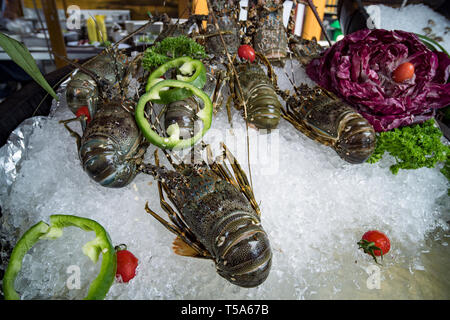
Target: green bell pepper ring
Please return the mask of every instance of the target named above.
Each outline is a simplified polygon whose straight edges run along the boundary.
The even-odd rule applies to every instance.
[[[208,95],[200,89],[189,83],[177,80],[163,80],[152,87],[149,92],[142,95],[138,102],[135,112],[135,118],[138,126],[147,140],[151,143],[158,147],[166,149],[182,149],[193,146],[198,140],[202,138],[209,129],[211,125],[212,119],[213,105]],[[202,100],[205,106],[197,113],[197,117],[203,122],[203,126],[202,130],[192,137],[184,140],[179,138],[179,128],[177,124],[173,124],[167,128],[168,137],[161,137],[159,134],[152,130],[149,123],[145,117],[144,112],[145,106],[148,101],[157,101],[160,99],[160,95],[166,87],[171,87],[187,89]]]
[[[97,300],[104,299],[114,281],[116,272],[117,264],[116,253],[107,232],[100,224],[93,220],[85,218],[69,215],[52,215],[50,218],[50,225],[42,221],[31,227],[19,240],[13,250],[3,280],[3,287],[4,295],[6,300],[20,300],[19,294],[15,291],[14,284],[16,278],[21,269],[24,256],[33,246],[37,242],[42,239],[56,239],[62,235],[62,229],[66,227],[73,226],[78,227],[86,231],[94,231],[96,235],[95,239],[86,243],[83,247],[83,253],[89,257],[95,264],[98,260],[100,253],[103,254],[101,269],[98,275],[91,284],[87,296],[83,299],[90,300]]]
[[[156,83],[163,81],[161,78],[167,71],[173,68],[178,68],[182,75],[177,75],[177,80],[183,81],[189,83],[197,88],[202,89],[206,83],[206,68],[200,60],[195,60],[189,57],[186,56],[174,59],[162,65],[151,73],[147,81],[146,92],[148,92]],[[153,102],[157,103],[166,104],[173,102],[182,100],[191,96],[192,92],[184,88],[174,88],[160,93],[160,98]],[[186,76],[191,74],[193,76]]]

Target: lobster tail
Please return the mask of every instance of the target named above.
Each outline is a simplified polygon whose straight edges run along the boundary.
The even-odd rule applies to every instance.
[[[278,125],[281,114],[281,104],[278,99],[278,96],[272,84],[267,76],[259,65],[255,64],[250,65],[244,64],[239,67],[238,75],[239,77],[243,92],[241,96],[246,102],[247,106],[247,113],[248,121],[260,129],[275,129]]]
[[[287,55],[288,39],[286,30],[283,24],[283,6],[282,1],[256,1],[258,2],[249,15],[249,20],[255,25],[246,27],[248,36],[253,37],[253,46],[257,52],[265,56],[270,62],[283,65]]]
[[[252,90],[250,94],[250,98],[248,102],[249,107],[248,112],[248,118],[249,122],[254,124],[257,128],[262,129],[274,129],[277,127],[280,120],[281,106],[279,101],[272,86],[270,85],[262,85],[257,87]]]
[[[254,46],[258,52],[264,55],[269,61],[276,62],[280,62],[283,64],[284,59],[287,57],[287,52],[288,42],[285,29],[280,18],[275,12],[269,14],[264,18],[262,24],[260,21],[255,37],[254,42]]]
[[[232,283],[246,288],[258,286],[267,279],[271,267],[272,254],[268,237],[255,216],[244,212],[235,212],[225,217],[216,227],[215,230],[220,230],[214,240],[213,247],[217,271],[220,275]]]
[[[346,118],[341,121],[341,125],[339,137],[334,147],[339,156],[348,162],[356,164],[361,163],[368,159],[375,149],[376,139],[375,131],[368,121],[357,113],[351,113]]]
[[[133,180],[137,173],[135,161],[125,161],[113,144],[109,138],[102,136],[90,136],[89,141],[81,145],[79,152],[79,156],[83,166],[83,168],[94,181],[105,187],[118,188],[126,186]]]
[[[213,20],[207,25],[206,32],[206,42],[205,44],[207,52],[218,56],[225,55],[225,49],[222,40],[226,43],[228,54],[234,55],[237,51],[240,44],[240,31],[239,33],[240,26],[237,17],[235,1],[223,0],[219,0],[217,1],[212,1],[210,11],[213,12],[217,20],[217,24],[220,30],[217,30]],[[219,31],[223,33],[219,36]]]
[[[94,118],[87,126],[82,137],[79,150],[79,155],[83,168],[93,180],[106,187],[117,188],[125,186],[132,181],[137,173],[136,160],[143,156],[141,145],[142,137],[135,122],[133,115],[122,108],[120,101],[111,101],[104,104],[97,112]]]

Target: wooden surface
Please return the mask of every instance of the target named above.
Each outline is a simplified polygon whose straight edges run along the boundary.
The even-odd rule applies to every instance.
[[[58,9],[64,9],[64,2],[68,5],[77,5],[82,9],[111,9],[130,10],[131,18],[133,20],[144,20],[148,18],[147,12],[151,12],[152,14],[161,13],[167,13],[170,17],[175,18],[179,17],[180,12],[186,11],[184,15],[185,19],[189,16],[189,12],[185,8],[190,6],[191,1],[187,0],[153,0],[149,1],[137,0],[75,0],[69,1],[59,0],[55,0]],[[33,8],[33,0],[23,0],[24,7],[29,8]],[[41,8],[41,2],[37,1],[38,8]]]
[[[190,9],[192,5],[190,0],[181,0],[179,1],[178,2],[178,17],[183,19],[187,19],[188,18],[190,14]]]
[[[321,38],[322,30],[313,12],[308,5],[306,9],[305,15],[302,33],[302,38],[309,40],[311,40],[314,38],[319,41]],[[324,17],[326,1],[324,0],[313,0],[313,4],[316,6],[316,9],[321,20],[323,20]]]
[[[61,56],[66,57],[67,55],[64,39],[59,21],[56,4],[55,0],[41,0],[42,5],[50,38],[51,46],[54,53],[55,63],[57,68],[65,67],[66,62],[58,57],[58,55]]]

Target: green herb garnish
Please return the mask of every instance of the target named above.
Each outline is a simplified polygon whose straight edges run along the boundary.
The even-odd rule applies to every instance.
[[[145,51],[143,59],[143,65],[145,69],[150,71],[175,58],[184,56],[188,56],[194,59],[199,59],[206,58],[205,48],[192,39],[185,36],[179,36],[177,37],[168,37],[149,48]]]
[[[450,179],[450,146],[444,145],[441,141],[442,133],[440,129],[434,125],[435,121],[432,119],[420,124],[407,126],[389,131],[380,133],[377,138],[377,144],[374,152],[367,162],[372,163],[378,162],[387,151],[396,159],[396,163],[390,167],[391,173],[397,174],[400,169],[416,169],[424,167],[433,168],[438,163],[445,162],[445,167],[440,171]]]

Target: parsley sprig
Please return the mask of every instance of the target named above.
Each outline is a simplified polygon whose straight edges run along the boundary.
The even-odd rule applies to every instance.
[[[380,133],[377,138],[377,144],[374,152],[367,162],[372,163],[378,162],[383,156],[385,152],[389,153],[396,159],[396,163],[390,167],[391,173],[397,174],[400,169],[417,169],[422,167],[433,168],[437,163],[444,162],[444,167],[441,171],[446,177],[450,179],[450,146],[445,145],[441,142],[442,132],[437,126],[436,128],[434,118],[423,123],[399,128],[386,132]]]
[[[182,35],[177,37],[167,37],[145,51],[143,59],[143,64],[144,68],[150,71],[171,60],[183,56],[188,56],[194,59],[199,59],[206,58],[205,48],[192,39]]]

